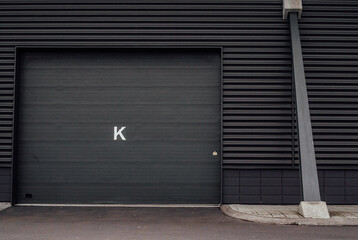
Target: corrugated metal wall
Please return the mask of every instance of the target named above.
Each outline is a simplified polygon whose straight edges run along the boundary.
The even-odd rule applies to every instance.
[[[316,152],[317,162],[322,165],[348,165],[357,169],[358,157],[358,1],[306,0],[304,4],[304,10],[300,24],[302,39],[302,45],[306,74]]]
[[[310,105],[317,161],[320,169],[319,174],[320,190],[322,199],[330,204],[358,204],[358,173],[357,168],[358,164],[358,2],[354,0],[341,1],[335,0],[304,0],[302,19],[299,21]],[[231,203],[292,204],[297,204],[300,200],[300,184],[298,170],[282,169],[268,170],[258,166],[259,170],[249,170],[231,169],[224,172],[224,202]]]
[[[287,22],[282,19],[282,0],[183,0],[177,1],[159,0],[107,1],[77,0],[28,0],[0,0],[0,126],[0,176],[9,176],[12,157],[12,140],[14,69],[15,46],[126,46],[130,45],[147,46],[210,46],[223,47],[223,158],[224,178],[231,169],[253,168],[258,169],[292,168],[293,154],[291,96],[291,60],[289,30]],[[355,0],[306,0],[304,4],[304,14],[300,24],[303,36],[303,46],[313,118],[314,136],[317,143],[318,163],[344,163],[357,161],[355,147],[358,143],[355,116],[351,110],[358,109],[354,82],[357,72],[356,67],[358,50],[352,48],[357,46],[357,4]],[[0,182],[0,201],[9,199],[9,188],[7,183],[3,189]],[[240,185],[236,186],[234,194],[239,194]]]

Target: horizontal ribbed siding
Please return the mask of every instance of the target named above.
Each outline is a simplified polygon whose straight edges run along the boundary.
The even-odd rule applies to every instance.
[[[287,23],[282,20],[282,0],[220,1],[215,0],[167,1],[49,1],[1,1],[0,14],[0,48],[2,56],[0,66],[5,101],[7,105],[2,108],[9,113],[3,121],[9,131],[2,134],[11,144],[11,135],[14,59],[14,47],[22,45],[31,46],[134,46],[202,46],[223,47],[223,160],[225,169],[245,165],[286,166],[291,164],[292,152],[291,85],[289,31]],[[10,165],[11,155],[11,148],[7,148],[1,163]]]
[[[3,171],[10,173],[9,167],[11,167],[12,155],[12,145],[13,123],[13,115],[14,93],[14,68],[15,56],[14,47],[5,47],[1,46],[0,49],[0,167],[9,168]]]
[[[284,41],[281,46],[253,47],[235,47],[224,48],[224,76],[223,83],[224,97],[223,112],[224,116],[223,127],[224,167],[234,167],[238,165],[261,165],[265,164],[274,165],[282,165],[291,164],[292,154],[291,80],[290,53],[290,49]]]
[[[358,2],[354,0],[337,1],[315,0],[306,0],[304,3],[304,11],[300,24],[302,39],[303,54],[305,66],[313,129],[317,161],[321,165],[348,165],[357,164],[358,160],[358,17]]]

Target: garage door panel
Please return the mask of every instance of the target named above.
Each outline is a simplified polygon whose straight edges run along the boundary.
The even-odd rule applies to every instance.
[[[177,87],[173,88],[165,87],[150,87],[146,88],[126,87],[85,87],[54,89],[56,88],[36,88],[29,90],[24,89],[22,96],[25,102],[30,99],[32,104],[42,103],[47,100],[47,104],[131,104],[163,104],[164,101],[167,104],[207,104],[216,100],[210,98],[215,97],[218,101],[219,97],[217,90],[218,87]]]
[[[138,141],[187,141],[191,142],[209,139],[215,139],[221,134],[214,130],[213,129],[214,123],[179,123],[168,124],[164,127],[160,127],[162,123],[124,124],[126,127],[122,134],[126,137],[126,146],[132,142],[136,143]],[[25,141],[64,141],[69,140],[84,141],[91,140],[104,141],[108,143],[119,145],[121,143],[113,143],[114,126],[119,125],[126,122],[121,120],[121,123],[103,124],[101,126],[97,126],[82,124],[84,125],[76,124],[76,125],[64,123],[60,124],[42,124],[40,123],[32,124],[25,130],[21,132],[21,138]]]
[[[89,50],[85,49],[82,51],[77,49],[76,51],[71,51],[70,55],[68,54],[69,50],[65,50],[61,51],[55,50],[40,51],[36,50],[28,50],[22,54],[22,58],[27,64],[21,69],[38,68],[56,69],[65,67],[75,69],[80,68],[122,68],[126,67],[133,68],[143,68],[143,67],[160,69],[167,68],[178,68],[211,67],[216,68],[220,67],[220,58],[216,57],[213,58],[213,52],[218,50],[204,50],[182,49],[127,49],[105,51],[104,49],[87,51]],[[84,64],[84,56],[86,56],[86,61]],[[118,52],[122,52],[119,57]]]
[[[44,176],[38,176],[34,179],[24,179],[24,181],[31,181],[30,185],[20,182],[22,186],[20,190],[24,193],[21,197],[23,201],[29,202],[46,203],[53,197],[52,195],[56,196],[61,199],[53,199],[57,203],[63,201],[72,203],[84,198],[91,199],[91,203],[101,200],[103,203],[110,200],[119,203],[132,203],[137,201],[143,203],[156,203],[157,199],[162,201],[167,200],[159,197],[169,196],[171,199],[170,203],[195,203],[199,200],[206,202],[209,198],[217,197],[217,192],[221,191],[218,185],[216,189],[212,189],[212,185],[216,185],[216,181],[203,181],[202,178],[213,178],[217,175],[203,175],[204,169],[200,172],[190,170],[194,167],[182,168],[187,172],[185,178],[175,174],[179,170],[173,171],[173,168],[165,168],[159,171],[156,167],[148,168],[141,168],[125,167],[121,169],[114,169],[111,173],[106,169],[101,169],[107,175],[118,176],[118,179],[106,177],[99,171],[90,171],[86,169],[76,169],[79,171],[73,171],[71,177],[63,179],[63,175],[58,175],[58,169],[48,172],[54,174],[53,178],[47,174]],[[31,194],[33,198],[25,198],[26,194]],[[86,179],[90,176],[87,181],[81,182],[81,179]],[[198,197],[198,190],[201,194]],[[67,187],[70,183],[71,187]],[[174,186],[173,181],[176,183]]]
[[[83,201],[77,199],[86,198],[90,198],[92,199],[91,203],[96,204],[96,203],[101,204],[105,203],[109,204],[113,203],[130,204],[134,202],[139,202],[142,204],[160,204],[164,202],[169,203],[196,204],[201,204],[211,198],[215,198],[217,194],[211,194],[212,188],[201,185],[190,184],[183,188],[183,186],[174,187],[169,184],[162,184],[160,185],[157,184],[154,188],[149,184],[145,186],[141,192],[133,191],[133,190],[136,185],[122,185],[118,186],[114,185],[108,186],[106,191],[104,190],[102,185],[88,184],[73,185],[71,189],[56,184],[50,185],[38,185],[37,189],[33,193],[31,199],[27,198],[20,199],[29,203],[39,203],[34,198],[43,199],[43,203],[56,203],[60,204],[64,202],[79,203],[80,205]],[[210,192],[207,194],[202,194],[196,198],[192,198],[192,196],[197,195],[198,192]],[[117,196],[114,196],[108,192],[117,192]],[[178,192],[180,192],[181,196],[176,196]],[[28,189],[24,189],[25,193]]]
[[[197,105],[193,104],[189,105],[181,105],[157,106],[152,104],[132,106],[124,105],[111,105],[109,106],[105,104],[101,105],[74,105],[59,105],[54,106],[50,105],[33,105],[22,112],[23,120],[19,120],[24,123],[24,121],[38,123],[83,123],[92,122],[97,123],[99,122],[104,123],[109,122],[113,123],[113,119],[119,119],[124,123],[128,122],[135,123],[155,123],[154,127],[160,123],[166,122],[167,123],[217,123],[219,116],[212,118],[212,117],[216,112],[213,106],[220,108],[220,104],[213,104]],[[145,120],[141,117],[145,115]],[[23,105],[28,107],[28,104]],[[76,111],[75,115],[72,113]]]
[[[215,142],[206,141],[204,144],[211,145],[213,150],[209,152],[204,148],[198,148],[194,141],[183,142],[175,141],[175,147],[173,142],[165,141],[148,144],[136,142],[113,146],[112,143],[104,143],[100,145],[87,143],[75,142],[51,142],[33,142],[25,143],[20,157],[25,160],[28,158],[30,162],[34,162],[36,164],[40,162],[44,164],[48,162],[52,163],[58,161],[63,161],[76,162],[97,162],[101,164],[112,162],[114,165],[118,163],[124,164],[128,162],[135,164],[146,163],[150,160],[150,164],[162,164],[166,162],[169,164],[179,162],[193,164],[193,159],[196,159],[194,163],[207,163],[208,159],[212,158],[212,152],[218,150]],[[81,155],[73,154],[81,150]],[[170,152],[170,158],[167,157]]]
[[[71,74],[71,79],[67,79],[69,69],[26,69],[20,74],[24,75],[24,83],[23,87],[74,87],[78,86],[83,87],[83,83],[85,83],[87,87],[98,87],[98,83],[100,82],[102,87],[155,87],[159,86],[164,87],[170,87],[185,86],[194,87],[198,86],[202,87],[213,86],[218,86],[220,77],[218,74],[218,68],[187,68],[183,69],[177,68],[171,68],[165,69],[165,73],[154,68],[136,68],[135,73],[133,69],[125,68],[110,69],[93,68],[87,68],[85,69],[78,69]],[[37,77],[36,84],[28,83],[26,79],[32,79]],[[117,76],[122,81],[113,81],[113,76]],[[48,79],[52,79],[54,74],[56,75],[56,81],[51,81]],[[213,79],[209,83],[206,78]],[[148,80],[148,75],[150,75],[152,79]],[[127,76],[124,78],[118,76],[120,76]]]
[[[17,194],[19,203],[219,203],[220,195],[221,155],[213,155],[214,151],[221,152],[220,139],[220,106],[220,52],[213,50],[101,50],[27,50],[20,55],[20,95],[18,143],[19,147],[17,169],[18,187]],[[114,126],[125,127],[122,133],[124,138],[114,139]]]
[[[110,167],[110,169],[99,166],[99,164],[88,163],[88,166],[84,167],[78,167],[74,168],[61,166],[59,162],[52,164],[58,167],[57,168],[49,166],[46,168],[42,168],[47,172],[33,176],[28,176],[23,178],[19,183],[25,183],[29,181],[33,184],[50,184],[54,183],[67,185],[68,184],[80,183],[84,184],[88,183],[99,184],[134,184],[138,183],[145,184],[158,184],[164,182],[172,183],[176,181],[176,185],[185,184],[202,184],[204,185],[217,182],[211,178],[214,176],[208,172],[205,168],[199,170],[197,165],[184,164],[179,162],[171,163],[160,169],[158,168],[159,163],[155,164],[141,163],[141,166],[136,166],[127,162],[127,163],[120,167],[116,167],[115,163],[110,164],[106,163],[106,167]],[[29,174],[37,169],[35,165],[30,166],[25,166],[29,169],[23,174]],[[63,175],[58,170],[59,168],[64,169],[69,173],[73,175]],[[185,171],[186,177],[180,177],[178,170]],[[213,159],[212,166],[206,166],[209,167],[214,167],[216,163]]]

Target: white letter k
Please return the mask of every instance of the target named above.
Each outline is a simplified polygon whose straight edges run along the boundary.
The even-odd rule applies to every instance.
[[[125,126],[120,128],[121,129],[117,130],[117,126],[115,126],[114,129],[114,140],[118,140],[117,139],[118,134],[122,140],[125,141],[126,141],[126,139],[122,133],[122,131],[126,128]]]

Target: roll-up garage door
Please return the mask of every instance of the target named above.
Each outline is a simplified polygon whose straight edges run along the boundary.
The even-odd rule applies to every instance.
[[[17,93],[18,99],[17,116],[18,122],[17,127],[16,194],[18,203],[70,203],[177,204],[214,204],[220,202],[221,148],[220,140],[221,132],[221,80],[220,51],[213,49],[69,49],[33,49],[21,51],[18,55],[17,76]]]

